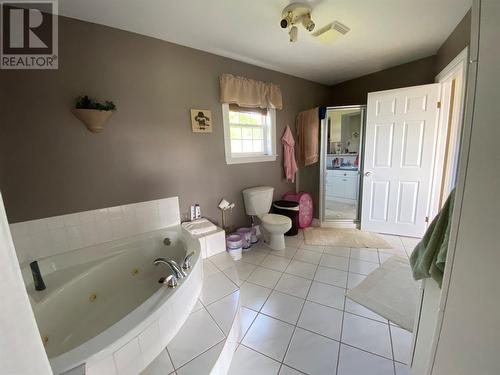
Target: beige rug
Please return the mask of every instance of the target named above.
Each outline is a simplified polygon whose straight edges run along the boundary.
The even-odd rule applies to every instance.
[[[419,292],[419,283],[413,279],[410,266],[407,259],[396,256],[392,256],[377,269],[370,274],[358,285],[347,292],[346,296],[352,300],[360,304],[401,327],[411,332],[413,328]]]
[[[345,247],[360,248],[375,248],[388,249],[392,248],[390,244],[376,234],[355,229],[333,228],[308,228],[304,230],[304,239],[306,244],[311,245],[321,245]]]

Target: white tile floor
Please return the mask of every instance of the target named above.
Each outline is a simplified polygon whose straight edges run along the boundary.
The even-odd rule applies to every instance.
[[[416,240],[391,236],[383,236],[394,249],[355,249],[304,245],[301,233],[295,237],[286,237],[287,247],[284,251],[271,251],[262,245],[244,254],[242,261],[233,262],[224,254],[206,261],[208,270],[214,264],[222,269],[227,276],[240,287],[242,339],[233,359],[229,374],[234,375],[257,374],[294,375],[298,374],[319,375],[359,375],[363,374],[384,375],[409,375],[407,364],[410,356],[411,334],[391,324],[385,319],[344,297],[345,292],[359,283],[382,262],[394,254],[408,256],[415,244]]]
[[[301,233],[297,236],[286,238],[287,248],[281,251],[272,251],[261,245],[244,254],[241,261],[236,262],[226,253],[219,254],[203,261],[204,277],[203,288],[198,302],[180,332],[142,374],[206,375],[219,355],[232,323],[239,299],[241,327],[239,345],[234,355],[229,375],[317,375],[409,375],[408,363],[410,355],[411,334],[360,305],[344,297],[345,292],[359,283],[375,268],[393,254],[407,256],[416,243],[414,239],[383,236],[394,248],[389,250],[343,248],[305,245]]]
[[[169,343],[165,349],[148,366],[140,375],[164,375],[168,374],[187,375],[208,375],[221,355],[225,343],[235,322],[235,318],[239,306],[240,292],[238,287],[219,267],[235,267],[234,262],[223,255],[215,257],[217,266],[211,261],[203,261],[204,278],[202,290],[198,301],[186,321],[177,334]],[[241,312],[241,326],[246,331],[258,313],[244,307]],[[236,267],[245,275],[249,276],[248,268],[242,263]],[[133,360],[133,353],[124,353],[129,359]],[[131,374],[137,374],[137,370],[131,366]]]

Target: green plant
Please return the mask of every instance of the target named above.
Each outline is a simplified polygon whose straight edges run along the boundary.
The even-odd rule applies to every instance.
[[[116,109],[116,108],[115,104],[111,101],[106,101],[102,103],[90,98],[86,95],[85,96],[81,96],[77,99],[75,107],[77,109],[91,109],[105,111],[111,111]]]

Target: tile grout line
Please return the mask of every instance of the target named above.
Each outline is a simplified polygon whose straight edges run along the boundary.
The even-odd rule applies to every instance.
[[[186,366],[190,363],[197,359],[224,341],[224,339],[222,339],[199,354],[195,357],[186,362],[179,367],[175,368],[175,365],[174,368],[175,372],[177,372],[177,370],[181,370],[182,368]]]
[[[310,300],[309,301],[306,296],[306,301],[314,303],[325,307],[332,308],[339,311],[344,311],[350,314],[379,323],[387,325],[388,324],[386,319],[383,321],[375,319],[353,312],[341,309],[337,307],[326,305],[322,303]],[[289,275],[296,276],[311,282],[311,287],[313,282],[324,285],[337,288],[339,289],[343,289],[345,293],[350,289],[346,287],[344,288],[337,285],[330,284],[326,283],[316,280],[307,279],[300,276],[295,275],[291,274],[287,274]],[[264,288],[272,291],[274,290],[255,283],[251,281],[245,279],[244,283],[248,283],[258,287]],[[285,292],[278,290],[275,291],[292,297],[304,299],[304,298]],[[247,306],[243,306],[253,311],[260,312]]]
[[[264,288],[268,289],[272,290],[271,291],[268,296],[267,296],[265,301],[264,301],[252,322],[249,326],[245,334],[241,339],[241,343],[243,343],[243,341],[247,334],[250,330],[261,311],[262,309],[269,299],[274,289],[272,289],[264,287]],[[245,281],[251,283],[258,286],[263,287],[263,286],[251,282],[249,281]],[[282,275],[281,275],[276,284],[277,286],[277,284],[281,278]],[[255,270],[248,276],[249,277],[252,275]],[[250,309],[254,311],[256,310]]]
[[[275,285],[272,289],[266,288],[271,290],[271,291],[257,313],[252,322],[249,326],[244,335],[241,339],[240,345],[247,347],[243,342],[246,336],[255,322],[259,314],[275,319],[275,318],[261,312],[267,302],[274,291],[279,292],[275,288],[279,282],[285,274],[285,272],[281,272],[280,278],[278,280]],[[296,324],[291,336],[284,354],[279,366],[278,373],[280,372],[282,367],[284,363],[284,360],[288,351],[288,349],[296,329]],[[297,319],[297,323],[300,318],[306,300],[304,299],[301,310]],[[254,350],[259,353],[265,355],[256,350],[252,348],[248,347],[249,349]],[[311,281],[308,292],[306,295],[306,298],[308,294],[312,283]],[[249,275],[246,282],[252,283],[252,284],[257,285],[248,280]],[[278,320],[283,322],[287,324],[291,324],[278,319]],[[275,359],[270,357],[266,355],[268,357],[276,361]],[[251,309],[252,311],[256,310]],[[317,265],[316,268],[317,270]]]
[[[295,334],[297,327],[297,325],[300,319],[309,294],[312,286],[312,281],[310,284],[300,311],[296,322],[294,326],[293,331],[291,336],[284,354],[281,363],[279,371],[281,371],[281,369],[285,363],[285,360],[289,350],[290,346]],[[314,274],[315,278],[319,265],[317,265]]]
[[[279,364],[280,366],[278,370],[278,374],[281,369],[282,366],[280,365],[284,365],[293,369],[303,374],[308,375],[310,374],[304,373],[304,372],[293,367],[287,364],[280,362],[274,358],[251,347],[242,343],[239,345],[242,346],[248,349],[266,357]]]
[[[228,337],[222,328],[214,317],[210,312],[207,306],[200,301],[201,304],[203,305],[204,309],[208,314],[213,321],[226,339],[228,338]],[[223,297],[217,301],[214,302],[208,305],[209,306],[229,296],[234,293],[238,292],[239,293],[239,290],[231,293],[224,297]],[[239,295],[238,296],[238,305],[239,303]],[[234,322],[234,318],[233,316],[232,322]]]
[[[305,249],[301,249],[299,243],[298,247],[286,246],[296,249],[295,253],[291,258],[284,256],[276,255],[269,251],[262,251],[265,255],[258,265],[253,262],[245,262],[242,258],[242,262],[256,266],[246,279],[240,279],[241,285],[236,284],[226,273],[215,264],[216,268],[223,272],[228,279],[239,287],[245,283],[249,283],[271,291],[261,306],[258,311],[250,307],[244,306],[247,309],[256,313],[255,316],[244,333],[238,346],[243,346],[267,357],[275,361],[275,359],[269,356],[243,344],[244,339],[255,322],[259,314],[275,319],[289,325],[293,325],[288,322],[262,312],[263,309],[273,292],[281,293],[285,295],[302,299],[302,306],[296,322],[293,326],[294,328],[283,357],[280,363],[279,371],[285,366],[292,367],[285,364],[285,359],[288,352],[297,327],[313,334],[316,334],[326,339],[335,341],[339,343],[339,351],[337,359],[337,373],[339,368],[340,358],[340,349],[341,345],[345,345],[386,360],[392,360],[379,354],[370,352],[361,348],[342,342],[345,312],[365,319],[390,326],[390,322],[384,322],[367,317],[359,314],[346,311],[346,298],[344,297],[342,310],[337,308],[320,303],[308,300],[313,281],[314,282],[338,288],[343,289],[345,294],[348,290],[349,274],[355,274],[363,276],[368,276],[360,273],[350,271],[351,259],[376,264],[375,262],[357,258],[352,258],[351,248],[349,248],[348,267],[348,271],[337,268],[320,264],[325,255],[347,258],[339,255],[325,253],[325,247],[323,247],[322,253]],[[337,311],[342,311],[342,317],[341,332],[339,341],[302,327],[297,325],[303,312],[306,302],[308,302],[329,308],[332,308]],[[275,289],[285,274],[298,277],[311,283],[304,298]],[[347,272],[346,283],[345,287],[339,287],[338,285],[326,283],[314,279],[315,278],[320,266],[340,271]],[[281,274],[277,282],[270,288],[260,285],[248,280],[252,274],[256,271],[256,267],[261,267]],[[300,262],[314,266],[315,268],[313,279],[286,272],[292,261]],[[263,265],[262,264],[269,255],[273,255],[284,259],[287,264],[284,270],[280,270]],[[320,263],[311,263],[300,259],[296,259],[295,256],[298,250],[308,251],[315,253],[320,254]],[[395,372],[395,362],[393,350],[392,335],[391,336],[391,346],[393,367]],[[377,252],[378,266],[381,262],[379,249],[371,248]],[[225,296],[210,303],[212,304],[228,296]],[[391,333],[390,327],[388,327],[390,335]],[[295,369],[296,370],[302,373],[302,371]]]
[[[336,370],[335,374],[337,375],[339,370],[340,360],[341,349],[343,340],[344,323],[345,311],[346,301],[346,297],[344,293],[343,305],[342,318],[340,335],[339,342],[340,340],[337,359]],[[351,255],[352,248],[349,248],[348,268],[345,293],[347,293],[348,288],[347,290],[349,279],[349,275]]]
[[[217,321],[209,311],[208,307],[229,296],[234,293],[238,292],[239,294],[239,289],[231,293],[222,297],[217,300],[210,303],[206,305],[198,297],[198,300],[202,306],[202,307],[208,314],[213,321],[217,326],[223,335],[225,337],[219,341],[191,359],[180,366],[176,368],[166,346],[167,353],[168,353],[172,364],[174,368],[175,372],[180,369],[181,369],[207,352],[225,340],[227,340],[229,336],[227,335]],[[239,300],[238,301],[239,308],[241,306]],[[235,315],[232,321],[234,325]],[[195,312],[201,311],[200,309]],[[223,272],[222,270],[218,272]],[[193,313],[191,311],[190,315]]]
[[[369,354],[391,361],[392,359],[377,353],[371,352],[367,350],[353,345],[324,335],[322,334],[300,326],[300,325],[291,323],[265,313],[261,312],[260,313],[250,308],[246,307],[247,309],[251,310],[256,313],[256,316],[260,314],[291,326],[296,326],[296,327],[314,334],[322,337],[326,339],[335,341],[339,343]],[[337,311],[342,312],[342,310],[324,305],[318,304],[319,305],[337,310]],[[316,302],[305,300],[305,302],[309,302],[315,304],[317,304]],[[346,311],[345,312],[349,314],[356,315]],[[366,318],[358,315],[357,315],[358,317]],[[378,321],[374,321],[383,324],[385,324]],[[395,361],[402,364],[405,364],[401,362]],[[252,350],[259,351],[254,349]]]
[[[394,350],[392,337],[392,333],[389,324],[389,336],[391,344],[392,361],[393,367],[394,375],[396,375],[396,370],[394,356]]]
[[[170,362],[172,364],[172,368],[175,370],[172,372],[176,373],[176,369],[174,363],[172,359],[172,357],[168,349],[168,344],[165,348],[165,352],[166,351],[169,358]]]
[[[191,359],[180,366],[176,367],[168,350],[168,344],[165,348],[168,354],[173,367],[174,367],[175,372],[205,353],[223,341],[228,338],[224,332],[215,319],[208,310],[207,305],[205,305],[198,297],[198,300],[202,306],[202,308],[190,313],[189,315],[193,315],[192,314],[202,310],[205,310],[221,332],[224,337],[224,338],[219,341]],[[218,300],[211,303],[210,305],[228,296],[228,295],[223,297]]]

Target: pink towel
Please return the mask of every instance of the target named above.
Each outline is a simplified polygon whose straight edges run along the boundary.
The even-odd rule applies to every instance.
[[[290,128],[287,124],[284,134],[282,138],[282,142],[284,149],[284,165],[286,180],[289,181],[294,182],[295,178],[295,174],[297,170],[297,166],[295,158],[295,149],[294,151],[295,142]]]

